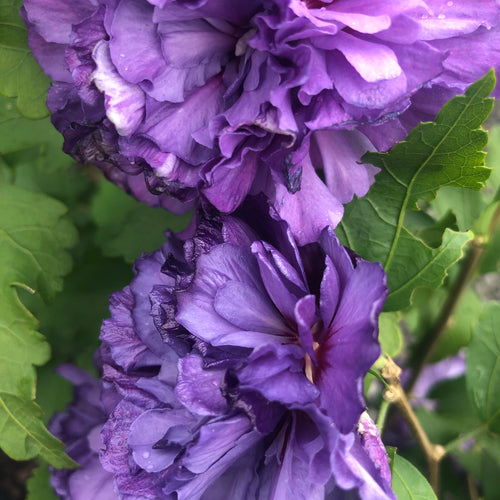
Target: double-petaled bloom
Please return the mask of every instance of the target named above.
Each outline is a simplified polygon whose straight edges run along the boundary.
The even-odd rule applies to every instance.
[[[54,82],[47,98],[53,121],[65,138],[65,150],[80,160],[98,164],[107,176],[145,202],[182,211],[201,195],[223,212],[235,211],[248,193],[265,192],[283,218],[287,219],[301,243],[315,240],[325,224],[336,225],[342,214],[342,204],[367,192],[376,170],[356,164],[364,152],[374,149],[385,150],[403,138],[418,121],[433,117],[443,103],[500,62],[499,6],[497,0],[329,0],[252,0],[241,2],[222,0],[25,0],[23,9],[33,53]]]
[[[378,317],[387,293],[384,273],[380,265],[364,261],[341,246],[330,228],[325,229],[317,242],[302,246],[297,245],[287,224],[274,213],[270,217],[262,200],[248,200],[231,216],[202,216],[193,237],[184,242],[171,235],[161,249],[136,261],[136,276],[128,287],[111,298],[111,319],[105,321],[101,333],[102,384],[100,461],[103,469],[98,477],[108,486],[111,480],[118,498],[205,499],[228,497],[233,499],[342,498],[347,491],[363,499],[392,499],[387,456],[373,423],[365,412],[361,381],[380,353],[378,341]],[[95,423],[75,426],[81,433],[68,441],[86,444],[83,448],[89,450],[88,430],[96,428]],[[58,487],[68,483],[68,476],[54,473]]]

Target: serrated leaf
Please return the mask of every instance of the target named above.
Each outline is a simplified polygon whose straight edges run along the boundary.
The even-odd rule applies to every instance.
[[[17,460],[26,460],[40,455],[45,460],[56,468],[73,468],[78,465],[64,453],[64,444],[49,433],[41,420],[42,412],[39,406],[32,401],[23,400],[11,394],[0,392],[0,431],[2,448],[8,455]]]
[[[74,244],[76,240],[75,228],[63,216],[66,211],[64,205],[42,194],[30,192],[12,185],[0,183],[0,392],[5,395],[3,402],[2,419],[9,412],[19,418],[39,420],[34,413],[30,417],[29,411],[35,411],[32,401],[35,395],[35,366],[45,363],[49,359],[50,349],[44,338],[37,330],[37,321],[18,298],[18,286],[33,293],[38,292],[44,300],[50,300],[62,287],[62,278],[71,269],[71,259],[65,249]],[[23,449],[19,437],[27,430],[21,425],[16,432],[0,432],[0,445],[9,454],[16,450],[12,435],[16,437],[19,446],[15,458],[29,459],[36,455],[34,445]],[[56,463],[64,455],[62,451],[48,448],[39,451]],[[26,411],[25,415],[18,415],[17,410],[8,407],[8,402],[15,403],[17,407]],[[52,458],[53,452],[58,459]],[[31,443],[26,433],[26,440]]]
[[[456,218],[454,214],[450,211],[447,212],[437,221],[425,212],[411,210],[406,212],[405,217],[404,224],[411,234],[420,239],[429,246],[433,248],[438,248],[442,243],[443,232],[448,228],[454,230],[458,230]]]
[[[401,456],[396,455],[393,460],[394,463],[393,467],[392,486],[394,492],[398,500],[438,500],[431,487],[423,475],[409,462]]]
[[[103,254],[109,257],[122,257],[128,262],[133,263],[144,252],[151,252],[160,246],[165,240],[164,232],[169,229],[175,232],[183,230],[188,224],[191,218],[191,213],[181,216],[176,216],[162,209],[152,208],[138,202],[114,185],[108,182],[102,182],[97,193],[92,202],[91,211],[97,226],[96,244],[101,247]]]
[[[408,305],[412,294],[416,287],[423,287],[438,288],[442,283],[449,267],[462,257],[464,247],[468,241],[472,239],[472,233],[460,233],[447,229],[444,233],[441,246],[436,249],[430,248],[404,229],[399,237],[398,252],[385,269],[388,277],[389,294],[384,308],[388,311],[402,309]]]
[[[432,200],[441,186],[464,187],[472,189],[480,189],[491,171],[484,166],[485,153],[481,150],[487,143],[487,133],[478,128],[492,110],[493,100],[488,97],[495,85],[494,73],[490,72],[479,81],[471,85],[464,96],[457,96],[446,104],[432,123],[421,123],[411,132],[406,140],[396,145],[387,153],[367,153],[362,160],[367,163],[371,163],[382,169],[366,197],[354,200],[345,207],[345,214],[336,231],[342,242],[368,260],[381,262],[387,272],[390,293],[385,310],[394,310],[406,307],[415,288],[422,286],[440,286],[450,265],[460,258],[463,245],[471,236],[445,231],[442,246],[434,250],[430,248],[404,225],[406,210],[418,209],[417,200]]]
[[[49,115],[45,104],[46,94],[50,80],[43,72],[31,53],[28,44],[26,27],[19,15],[21,0],[0,0],[0,75],[0,93],[7,97],[17,97],[17,106],[22,115],[31,119],[38,119]]]
[[[487,421],[500,411],[500,304],[492,302],[487,307],[473,330],[472,339],[469,345],[467,356],[467,366],[466,377],[468,393],[481,419]]]

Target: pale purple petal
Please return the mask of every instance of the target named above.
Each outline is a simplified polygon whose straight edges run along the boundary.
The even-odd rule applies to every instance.
[[[224,413],[227,408],[227,403],[222,395],[221,390],[224,372],[215,369],[209,370],[203,370],[203,361],[201,357],[192,355],[179,359],[179,376],[175,390],[177,396],[184,406],[185,406],[193,413],[200,415],[216,415]]]
[[[280,216],[289,222],[292,231],[296,237],[299,244],[304,244],[315,240],[323,228],[327,226],[336,227],[343,214],[343,205],[336,199],[319,178],[309,162],[305,161],[302,171],[302,181],[300,190],[294,194],[290,193],[284,185],[280,184],[276,185],[275,207]]]

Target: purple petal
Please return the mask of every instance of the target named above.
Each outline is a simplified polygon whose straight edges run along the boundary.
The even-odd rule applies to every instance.
[[[335,227],[341,219],[343,212],[343,205],[335,198],[318,177],[309,161],[305,160],[303,165],[301,189],[292,195],[283,184],[277,184],[274,206],[281,217],[289,222],[291,230],[300,245],[315,241],[323,228],[327,226]]]
[[[327,186],[334,196],[343,204],[350,202],[354,195],[360,197],[365,195],[373,183],[378,169],[370,165],[360,165],[361,156],[369,151],[373,151],[374,147],[367,138],[357,131],[331,131],[316,131],[312,137],[312,148],[311,157],[314,167],[323,169]]]
[[[146,411],[135,420],[130,427],[130,433],[128,439],[128,445],[131,449],[134,460],[139,466],[148,472],[157,472],[163,470],[173,463],[180,450],[178,446],[170,446],[160,449],[154,447],[154,445],[163,439],[167,431],[184,429],[190,434],[189,425],[192,424],[194,419],[189,420],[190,414],[184,410],[174,410],[170,409],[166,410],[155,409]]]
[[[251,331],[258,331],[272,335],[288,335],[289,331],[284,324],[283,319],[272,303],[263,295],[261,290],[258,290],[244,283],[233,281],[225,284],[217,291],[214,302],[214,307],[218,314],[242,330],[247,329]]]
[[[112,474],[104,470],[97,455],[96,455],[80,469],[73,472],[70,477],[68,485],[69,485],[68,497],[62,497],[71,500],[87,500],[91,498],[97,500],[118,500],[119,497],[115,490],[114,482],[114,478]]]
[[[318,395],[317,388],[305,377],[303,366],[303,351],[296,346],[284,346],[276,344],[269,344],[258,349],[251,354],[247,364],[238,374],[241,389],[254,389],[261,393],[268,401],[274,401],[289,405],[302,405],[314,401]]]
[[[339,275],[330,257],[327,255],[325,259],[325,268],[321,282],[320,289],[320,309],[321,317],[324,323],[325,327],[329,326],[336,312],[338,305],[342,289]]]
[[[257,267],[255,261],[249,251],[229,244],[223,244],[214,248],[210,253],[202,255],[198,260],[197,270],[193,284],[188,290],[180,292],[177,296],[178,300],[178,312],[176,316],[177,321],[193,334],[202,339],[216,345],[223,343],[231,343],[230,339],[224,340],[224,337],[235,332],[239,335],[239,328],[228,321],[216,311],[214,301],[219,289],[225,284],[233,281],[245,283],[251,288],[262,290]]]
[[[385,275],[380,265],[361,261],[357,265],[346,286],[334,320],[317,352],[319,371],[317,384],[321,391],[321,404],[343,433],[350,432],[364,409],[364,403],[362,393],[362,380],[367,371],[380,355],[380,347],[378,343],[378,318],[387,294]],[[358,348],[363,345],[362,355]],[[342,400],[342,405],[335,404]],[[363,295],[363,301],[358,299]]]
[[[307,288],[298,272],[278,251],[268,244],[264,242],[254,242],[251,247],[253,253],[257,258],[259,268],[263,283],[269,296],[282,316],[289,321],[294,318],[294,313],[295,305],[299,297],[307,293]]]
[[[357,72],[361,78],[367,82],[375,82],[394,79],[398,77],[402,74],[402,70],[398,63],[396,54],[386,45],[368,42],[342,31],[334,38],[320,37],[313,42],[321,48],[336,49],[340,51],[351,65]]]
[[[234,449],[239,439],[246,434],[250,432],[251,428],[250,423],[246,417],[237,417],[229,418],[222,421],[209,423],[201,428],[199,437],[197,442],[188,448],[182,460],[182,464],[191,471],[198,474],[205,472],[231,450]]]
[[[203,359],[198,356],[192,355],[179,359],[179,376],[175,392],[180,401],[193,413],[206,416],[224,414],[227,408],[227,403],[221,392],[221,388],[223,377],[225,372],[212,369],[203,369]]]
[[[40,35],[47,41],[63,44],[69,42],[70,38],[72,25],[77,24],[92,14],[96,7],[93,3],[86,0],[76,0],[69,3],[65,0],[49,0],[42,2],[35,0],[27,0],[22,3],[28,14],[28,20],[33,24]]]
[[[316,297],[313,295],[306,295],[297,302],[295,306],[294,315],[298,328],[300,341],[303,348],[316,365],[316,358],[314,350],[315,349],[312,331],[314,324],[319,320],[316,311]]]

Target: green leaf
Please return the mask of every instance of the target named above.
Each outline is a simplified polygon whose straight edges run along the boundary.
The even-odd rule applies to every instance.
[[[481,458],[481,478],[484,500],[498,500],[498,479],[500,476],[500,469],[499,464],[486,453],[484,453]]]
[[[472,239],[472,233],[459,233],[448,229],[444,231],[442,245],[436,249],[432,249],[403,229],[399,237],[398,252],[392,260],[389,266],[385,268],[388,276],[389,295],[385,305],[385,310],[399,310],[409,305],[412,293],[418,287],[424,287],[437,288],[442,284],[449,268],[463,256],[463,251],[467,242]]]
[[[492,302],[487,307],[473,330],[472,340],[469,345],[467,356],[467,367],[466,376],[468,393],[481,419],[485,422],[495,416],[500,410],[500,304]]]
[[[427,214],[427,212],[410,210],[406,212],[404,224],[407,229],[416,237],[420,239],[429,246],[433,248],[438,248],[442,243],[443,233],[447,227],[454,230],[458,230],[455,215],[450,211],[447,212],[437,221]]]
[[[0,96],[0,154],[11,156],[6,158],[7,164],[18,163],[18,157],[9,159],[15,153],[24,152],[23,157],[28,156],[31,163],[35,163],[47,171],[55,171],[70,164],[74,161],[62,151],[63,141],[62,135],[56,130],[48,118],[33,120],[23,117],[16,108],[15,99]]]
[[[389,313],[383,312],[379,317],[379,340],[381,344],[382,352],[392,357],[396,356],[400,353],[403,346],[403,339],[401,329],[399,325],[400,319],[397,313]]]
[[[52,345],[52,360],[57,363],[73,363],[91,371],[93,355],[99,344],[98,335],[103,318],[109,316],[109,294],[128,285],[133,277],[132,267],[120,258],[105,258],[96,247],[91,247],[75,257],[74,269],[65,280],[64,293],[58,294],[53,302],[47,307],[31,296],[25,301],[40,320],[40,330],[46,334]],[[47,404],[46,391],[41,387],[39,403],[46,412],[52,408]]]
[[[43,428],[34,404],[36,375],[34,365],[41,365],[48,360],[50,353],[49,347],[43,336],[37,331],[37,321],[19,299],[18,289],[23,288],[33,293],[38,292],[44,300],[49,301],[62,287],[62,278],[71,268],[71,259],[65,250],[76,242],[75,228],[63,217],[66,211],[64,205],[44,195],[24,190],[15,186],[0,183],[0,391],[3,395],[1,417],[4,428],[0,433],[0,445],[9,454],[15,454],[16,459],[29,459],[40,453],[55,465],[67,461],[62,451],[36,427]],[[38,433],[34,437],[28,433],[32,431]],[[26,421],[34,428],[25,426]]]
[[[398,500],[437,500],[435,494],[424,476],[409,462],[397,454],[394,459],[392,486],[394,492]]]
[[[181,216],[176,216],[162,209],[152,208],[138,202],[111,183],[105,181],[100,184],[100,188],[93,200],[91,211],[97,226],[96,242],[101,248],[105,256],[113,257],[120,256],[132,264],[143,252],[150,252],[160,247],[165,241],[164,232],[169,229],[175,232],[183,230],[188,224],[191,218],[191,213]]]
[[[456,217],[457,226],[459,231],[466,231],[472,228],[475,222],[479,217],[484,209],[486,208],[487,204],[483,199],[482,193],[468,189],[461,188],[443,187],[439,192],[438,196],[432,203],[433,210],[439,218],[443,217],[447,214],[451,207],[453,207],[453,212]]]
[[[394,472],[394,469],[395,459],[397,455],[397,448],[392,446],[386,446],[386,450],[388,458],[389,468],[390,466],[391,476]]]
[[[489,96],[495,85],[495,75],[491,72],[469,87],[465,95],[456,97],[446,104],[432,123],[420,123],[409,135],[406,141],[396,144],[389,153],[368,153],[363,158],[364,163],[371,163],[382,169],[366,197],[354,200],[346,206],[344,216],[336,231],[342,242],[368,260],[382,262],[387,273],[390,293],[386,305],[386,310],[402,309],[408,305],[414,288],[425,286],[435,287],[441,284],[449,267],[461,257],[464,244],[470,239],[470,235],[446,230],[440,247],[433,249],[416,236],[404,225],[406,210],[418,210],[417,201],[422,200],[431,201],[441,186],[447,186],[480,189],[491,172],[484,166],[485,154],[482,150],[487,143],[487,134],[479,128],[492,109],[493,101]]]
[[[1,444],[4,451],[12,458],[19,460],[25,460],[39,455],[50,464],[57,468],[73,468],[78,465],[64,453],[64,444],[49,433],[41,420],[42,412],[38,405],[32,401],[23,400],[11,394],[0,392],[0,424]]]
[[[33,476],[27,481],[27,495],[26,500],[57,500],[54,492],[50,484],[50,472],[47,464],[42,464],[34,470]]]
[[[403,337],[401,329],[399,325],[400,319],[398,313],[392,312],[382,312],[379,317],[379,341],[381,345],[382,354],[378,359],[373,366],[373,369],[380,370],[386,365],[386,355],[394,358],[400,353],[403,347]]]
[[[45,104],[46,94],[50,81],[33,57],[29,48],[27,40],[27,29],[19,14],[21,0],[0,0],[0,75],[0,93],[7,97],[16,97],[17,106],[22,115],[31,119],[38,119],[48,115],[48,111]]]

